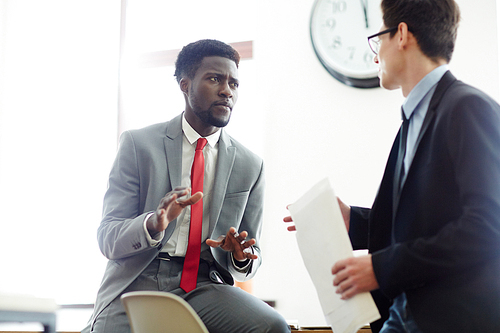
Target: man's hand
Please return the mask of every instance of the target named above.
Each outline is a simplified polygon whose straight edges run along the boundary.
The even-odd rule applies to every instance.
[[[373,269],[371,255],[368,255],[357,257],[352,257],[336,262],[332,268],[332,274],[335,276],[333,285],[337,287],[336,292],[337,294],[341,294],[341,299],[346,300],[360,293],[374,290],[379,288]]]
[[[165,230],[170,222],[179,216],[183,209],[188,206],[197,203],[203,196],[203,192],[198,192],[191,196],[184,199],[177,199],[189,194],[190,188],[184,187],[176,187],[174,190],[166,194],[160,201],[158,208],[146,223],[147,229],[152,236]]]
[[[344,203],[337,197],[337,199],[346,227],[347,231],[349,231],[350,215],[350,206],[349,206]],[[292,217],[290,216],[286,216],[283,220],[285,223],[289,223],[293,222]],[[296,229],[295,225],[291,224],[290,223],[287,227],[288,232],[289,231],[296,231]]]
[[[258,259],[257,255],[252,253],[250,247],[254,245],[257,241],[253,238],[247,241],[246,238],[248,234],[245,230],[238,234],[235,228],[231,227],[225,236],[220,236],[217,240],[207,239],[206,244],[210,246],[215,248],[220,246],[224,251],[232,252],[234,259],[239,261],[243,261],[247,259]]]

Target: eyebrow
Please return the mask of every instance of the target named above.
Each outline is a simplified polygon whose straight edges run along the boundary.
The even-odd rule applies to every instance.
[[[226,77],[226,75],[219,72],[208,72],[204,75],[207,76],[213,76],[222,77]],[[229,81],[230,81],[234,82],[239,83],[239,79],[231,76],[229,77]]]

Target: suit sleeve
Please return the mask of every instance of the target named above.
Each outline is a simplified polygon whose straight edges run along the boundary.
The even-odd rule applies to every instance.
[[[366,208],[357,207],[353,206],[351,209],[349,228],[348,234],[352,244],[353,250],[368,249],[368,231],[369,219],[371,210]]]
[[[260,169],[258,173],[258,176],[248,195],[248,200],[244,210],[238,232],[247,231],[248,235],[247,239],[255,238],[256,244],[252,247],[254,252],[259,257],[252,261],[245,271],[241,271],[235,267],[232,261],[231,254],[227,252],[227,267],[225,267],[231,274],[235,280],[242,282],[253,278],[261,264],[262,260],[260,248],[259,244],[262,227],[263,213],[264,189],[265,180],[264,179],[264,171],[263,162],[260,160]]]
[[[124,132],[121,137],[119,147],[109,178],[108,188],[104,198],[103,211],[103,218],[98,229],[98,241],[101,252],[109,259],[120,259],[140,253],[152,247],[146,237],[143,225],[147,213],[142,214],[139,211],[139,199],[140,191],[139,174],[136,150],[132,135],[128,132]]]
[[[434,281],[449,278],[488,264],[497,258],[500,248],[500,107],[484,95],[455,90],[447,99],[443,99],[443,108],[432,130],[434,135],[425,148],[432,154],[426,163],[418,166],[422,172],[414,187],[420,186],[425,190],[407,200],[419,201],[414,212],[404,211],[407,220],[419,215],[420,220],[412,221],[413,225],[420,224],[420,228],[431,228],[434,224],[437,231],[406,241],[397,243],[373,254],[372,259],[375,273],[381,289],[386,295],[392,298],[404,291],[418,287]],[[433,186],[425,188],[426,181]]]

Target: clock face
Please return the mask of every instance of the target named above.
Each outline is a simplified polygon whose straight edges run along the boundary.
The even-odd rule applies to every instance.
[[[379,30],[382,23],[382,15],[380,7],[380,0],[316,0],[311,15],[310,30],[313,47],[319,59],[325,68],[336,78],[347,85],[364,88],[379,87],[378,66],[373,62],[374,55],[368,44],[367,37]]]

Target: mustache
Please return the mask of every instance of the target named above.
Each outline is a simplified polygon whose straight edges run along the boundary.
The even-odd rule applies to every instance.
[[[229,107],[232,111],[232,109],[234,105],[233,103],[232,103],[228,100],[220,100],[222,101],[217,101],[212,104],[212,105],[217,106],[224,106]]]

